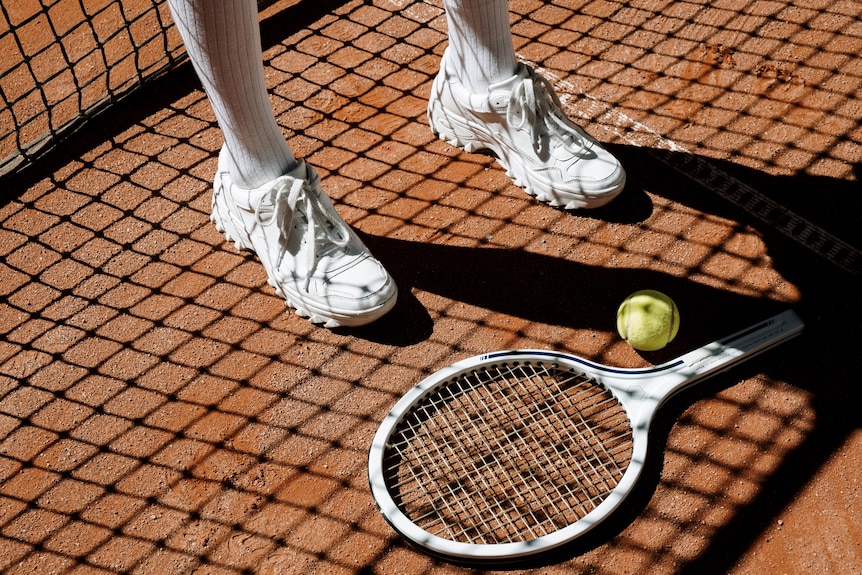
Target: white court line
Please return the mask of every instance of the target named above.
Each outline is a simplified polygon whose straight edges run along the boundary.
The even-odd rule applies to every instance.
[[[862,274],[862,251],[798,214],[786,208],[756,189],[645,125],[592,96],[579,90],[570,82],[561,79],[554,74],[525,60],[526,64],[533,66],[554,84],[568,113],[572,113],[583,119],[599,118],[612,128],[619,140],[633,146],[644,147],[634,135],[647,135],[655,141],[647,150],[650,156],[733,204],[817,255],[853,275]],[[657,153],[657,149],[676,153],[671,161],[666,154]],[[588,101],[588,109],[582,110],[582,100]],[[579,99],[578,104],[572,103],[572,99]]]

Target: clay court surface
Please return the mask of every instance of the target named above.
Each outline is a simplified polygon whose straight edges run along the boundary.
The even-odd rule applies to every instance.
[[[629,184],[619,199],[600,211],[568,213],[538,204],[513,185],[490,157],[461,152],[431,136],[425,117],[425,101],[447,39],[440,2],[378,0],[277,3],[262,13],[266,71],[274,108],[294,150],[316,167],[343,217],[357,228],[400,285],[400,303],[386,318],[367,328],[335,331],[314,327],[282,305],[253,255],[237,252],[208,221],[212,178],[222,137],[189,65],[175,69],[79,132],[31,168],[2,182],[0,219],[0,571],[11,574],[451,574],[472,572],[417,553],[396,535],[376,510],[367,485],[367,451],[378,424],[400,396],[436,368],[480,352],[514,348],[555,349],[625,368],[658,363],[790,307],[808,323],[803,336],[681,396],[662,410],[654,439],[659,456],[642,487],[610,524],[550,563],[523,569],[536,574],[862,574],[862,444],[859,373],[862,125],[862,4],[847,0],[568,0],[511,2],[511,16],[519,57],[540,67],[558,90],[568,113],[613,150],[629,170]],[[659,353],[637,353],[615,335],[614,316],[620,299],[642,287],[666,291],[682,309],[682,327],[676,341]]]

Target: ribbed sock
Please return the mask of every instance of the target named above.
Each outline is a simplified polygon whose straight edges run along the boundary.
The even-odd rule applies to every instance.
[[[264,79],[260,33],[256,0],[169,0],[170,8],[190,58],[211,103],[225,140],[227,168],[236,184],[244,188],[257,188],[284,174],[296,165],[296,161],[274,117]]]
[[[444,0],[443,4],[447,14],[450,61],[454,66],[460,80],[472,92],[480,94],[487,93],[489,85],[510,78],[517,70],[517,61],[512,38],[509,20],[508,0]]]

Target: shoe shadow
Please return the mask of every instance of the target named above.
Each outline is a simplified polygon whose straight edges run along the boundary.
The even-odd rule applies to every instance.
[[[672,344],[648,358],[653,362],[674,356],[790,306],[766,297],[747,296],[656,271],[599,267],[517,249],[449,246],[361,234],[364,241],[395,277],[400,289],[398,304],[388,315],[371,325],[349,332],[357,337],[403,346],[428,338],[434,329],[434,320],[416,296],[418,292],[430,292],[456,301],[541,324],[614,333],[616,308],[624,297],[637,289],[652,288],[670,293],[682,310],[685,329]],[[767,243],[773,266],[800,285],[812,285],[805,270],[826,265],[800,246],[702,186],[675,167],[689,157],[677,153],[620,146],[612,146],[629,173],[626,188],[615,201],[600,209],[573,213],[572,217],[587,217],[620,224],[645,222],[653,213],[654,207],[648,191],[707,214],[728,218],[758,229]],[[755,187],[781,204],[797,208],[815,223],[857,241],[861,227],[852,225],[853,212],[837,218],[831,206],[808,209],[806,191],[816,187],[824,197],[859,200],[849,187],[854,183],[815,181],[810,177],[778,178],[716,160],[705,160],[713,167]]]
[[[399,302],[387,316],[368,326],[351,330],[351,334],[361,338],[398,345],[408,345],[431,336],[434,320],[418,299],[416,292],[428,292],[459,302],[502,314],[521,318],[538,324],[616,333],[616,309],[623,298],[635,290],[649,287],[672,295],[683,313],[684,330],[666,349],[649,354],[649,361],[663,361],[787,308],[787,304],[765,298],[745,296],[693,282],[687,279],[648,270],[602,268],[518,249],[463,247],[363,235],[363,240],[394,276],[399,286]],[[709,307],[701,304],[709,300]]]
[[[400,288],[399,302],[392,312],[376,323],[351,333],[359,337],[405,346],[431,336],[434,320],[416,297],[422,290],[464,303],[541,324],[615,333],[616,306],[626,295],[638,289],[651,288],[671,293],[683,312],[684,332],[657,357],[649,356],[650,361],[660,361],[717,338],[789,306],[762,296],[743,296],[728,290],[705,286],[686,277],[676,277],[658,271],[599,267],[516,249],[473,247],[468,248],[363,235],[364,241],[393,274]],[[691,162],[688,154],[622,146],[611,146],[626,167],[629,176],[626,188],[615,201],[600,209],[573,213],[571,217],[588,217],[615,223],[644,223],[655,210],[649,192],[715,217],[725,217],[758,230],[766,242],[772,267],[810,295],[821,291],[810,270],[819,269],[818,276],[836,274],[840,281],[843,271],[835,269],[805,248],[697,182],[697,174],[685,174],[682,167]],[[803,215],[815,226],[846,239],[851,246],[858,246],[862,227],[858,226],[859,195],[856,183],[809,176],[777,177],[722,161],[702,159],[711,169],[724,173],[762,192],[767,198]],[[816,190],[824,201],[811,206],[811,190]],[[836,214],[835,205],[855,207]]]

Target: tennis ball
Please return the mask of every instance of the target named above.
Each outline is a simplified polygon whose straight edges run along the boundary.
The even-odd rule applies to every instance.
[[[661,349],[674,339],[678,331],[680,320],[678,308],[672,299],[666,295],[656,290],[640,290],[627,297],[620,306],[617,313],[617,328],[620,336],[634,348],[643,351],[655,351]]]

